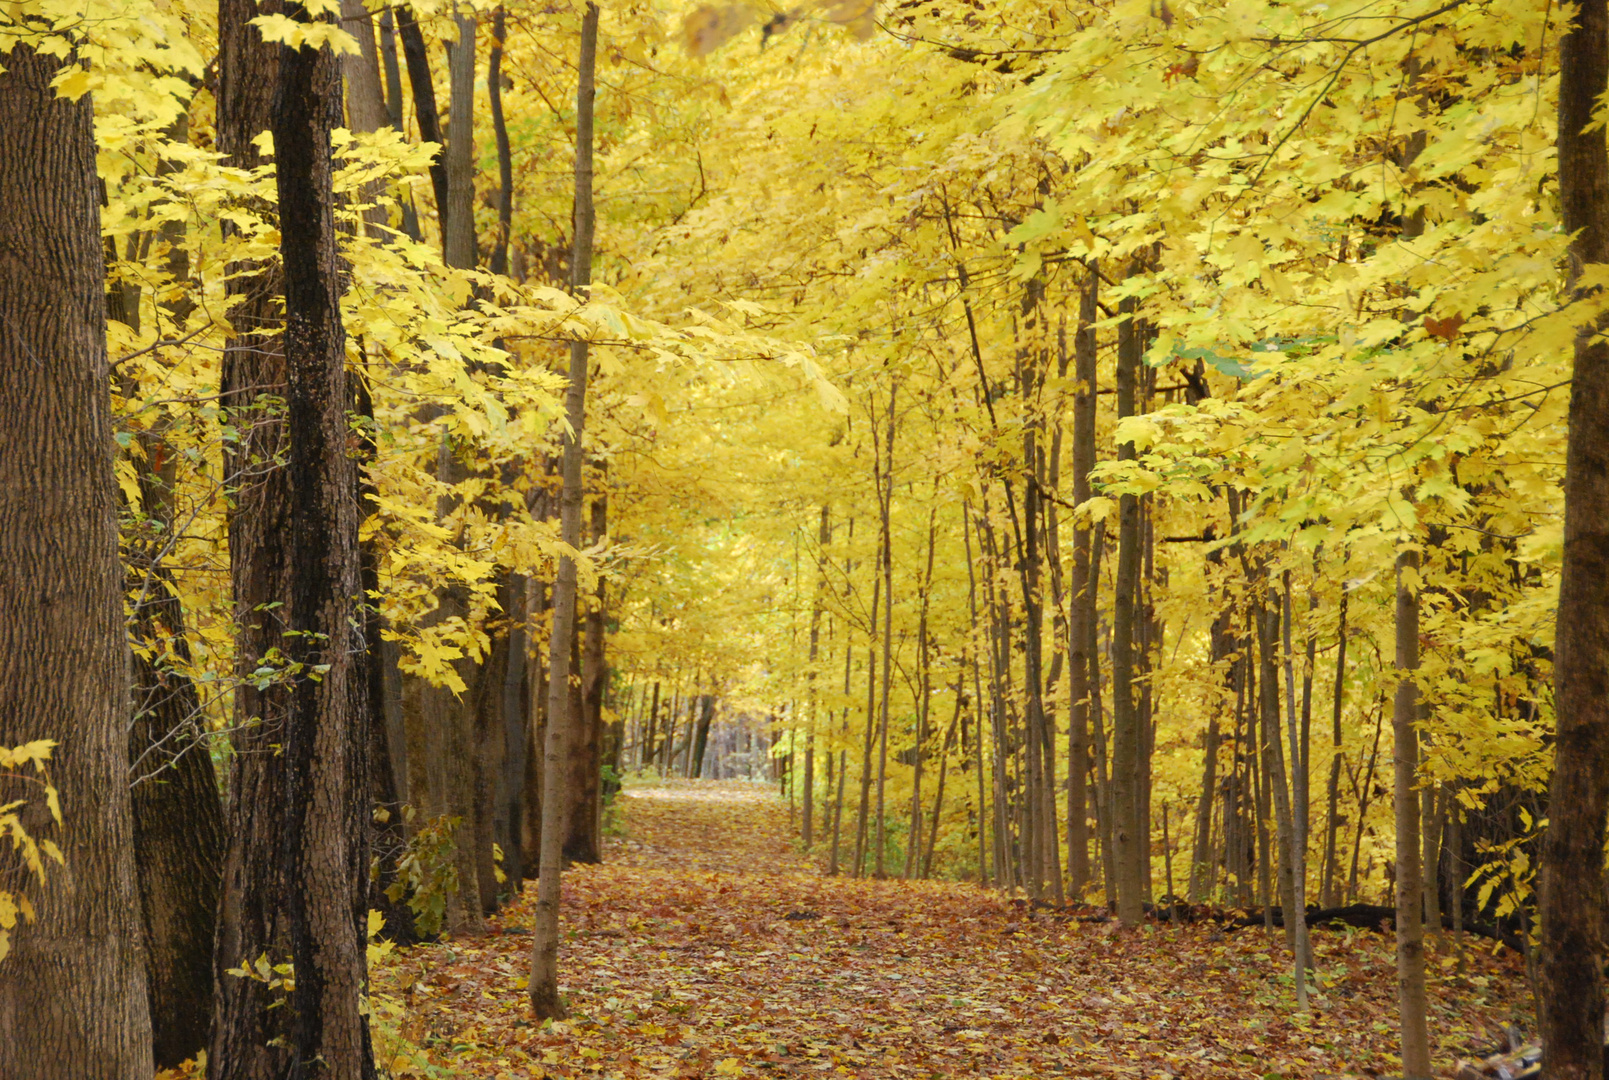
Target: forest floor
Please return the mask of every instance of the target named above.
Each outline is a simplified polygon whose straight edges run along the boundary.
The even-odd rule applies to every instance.
[[[619,801],[621,837],[611,839],[605,864],[565,872],[561,966],[572,1019],[540,1027],[531,1021],[525,993],[533,884],[479,936],[397,951],[378,967],[374,986],[381,1024],[376,1053],[392,1077],[540,1078],[850,1077],[875,1078],[1087,1076],[1209,1078],[1367,1077],[1395,1070],[1395,969],[1392,937],[1369,931],[1314,932],[1318,987],[1308,1016],[1295,1014],[1284,946],[1259,928],[1227,933],[1212,925],[1150,924],[1134,932],[1027,908],[975,885],[828,878],[797,851],[786,806],[767,788],[736,782],[672,782],[626,788]],[[1507,1021],[1524,1023],[1529,1001],[1520,963],[1508,950],[1471,947],[1461,976],[1450,945],[1431,954],[1432,1033],[1437,1071],[1450,1077],[1455,1059],[1491,1053]]]

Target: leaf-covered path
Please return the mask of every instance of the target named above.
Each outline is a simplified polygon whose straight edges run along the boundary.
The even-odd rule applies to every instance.
[[[544,1028],[531,1023],[524,993],[531,894],[493,920],[493,934],[411,949],[385,962],[375,984],[386,1025],[427,1050],[397,1055],[398,1044],[376,1046],[394,1076],[458,1075],[477,1077],[860,1077],[875,1078],[1092,1076],[1220,1078],[1367,1076],[1393,1071],[1395,970],[1390,936],[1364,932],[1314,934],[1321,987],[1310,1019],[1293,1015],[1283,950],[1258,929],[1226,934],[1210,926],[1150,926],[1126,935],[1110,924],[1039,913],[971,885],[830,879],[795,851],[785,806],[767,789],[741,783],[693,782],[629,788],[620,800],[625,838],[611,841],[607,863],[565,874],[562,966],[573,1019]],[[1453,975],[1451,947],[1432,955],[1432,1031],[1438,1069],[1450,1072],[1454,1058],[1487,1051],[1527,997],[1518,960],[1472,948],[1465,976]]]

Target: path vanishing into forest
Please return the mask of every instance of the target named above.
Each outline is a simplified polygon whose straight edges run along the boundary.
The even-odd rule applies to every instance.
[[[561,983],[571,1002],[572,1019],[543,1029],[531,1022],[524,991],[533,890],[491,922],[492,933],[402,951],[387,959],[374,978],[382,1033],[375,1051],[394,1077],[457,1075],[512,1080],[540,1077],[859,1077],[870,1078],[1090,1076],[1213,1078],[1373,1077],[1396,1069],[1393,939],[1365,931],[1315,933],[1316,966],[1321,983],[1310,1018],[1293,1015],[1283,953],[1260,928],[1227,934],[1211,926],[1149,926],[1131,934],[1062,913],[1038,912],[967,884],[831,879],[795,850],[787,807],[767,788],[745,783],[693,781],[629,787],[619,801],[624,837],[611,839],[606,864],[565,873]],[[1472,949],[1461,977],[1450,946],[1432,954],[1431,1026],[1437,1072],[1450,1076],[1454,1059],[1489,1052],[1505,1024],[1527,1012],[1521,964],[1508,950]],[[425,1050],[403,1053],[389,1030]]]

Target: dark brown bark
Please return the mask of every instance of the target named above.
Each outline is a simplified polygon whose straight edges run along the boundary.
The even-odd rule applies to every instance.
[[[696,700],[696,717],[693,723],[693,729],[689,736],[690,743],[689,776],[694,779],[702,778],[703,772],[703,762],[708,744],[709,735],[714,714],[715,698],[713,694],[702,694]]]
[[[1113,711],[1112,730],[1112,843],[1114,854],[1116,914],[1123,926],[1135,926],[1143,919],[1145,862],[1143,849],[1148,843],[1148,822],[1144,821],[1141,787],[1143,740],[1134,689],[1135,667],[1136,599],[1140,568],[1140,513],[1138,497],[1130,493],[1119,496],[1119,547],[1114,590],[1112,656]],[[1120,419],[1134,414],[1142,343],[1134,318],[1135,302],[1126,298],[1121,304],[1130,317],[1120,325],[1117,372],[1117,414]],[[1118,460],[1131,460],[1137,456],[1133,442],[1125,442],[1118,446]]]
[[[1552,1080],[1599,1080],[1603,1075],[1605,904],[1603,865],[1606,813],[1609,809],[1609,442],[1603,423],[1609,412],[1609,343],[1602,338],[1605,318],[1580,329],[1576,338],[1567,445],[1563,555],[1554,670],[1557,720],[1555,767],[1549,794],[1549,824],[1543,847],[1540,899],[1541,945],[1539,994],[1545,1071]],[[1558,170],[1564,229],[1574,235],[1570,250],[1570,285],[1577,287],[1584,267],[1609,262],[1609,148],[1602,125],[1591,127],[1595,108],[1609,83],[1609,9],[1604,0],[1585,0],[1577,6],[1576,22],[1561,44],[1559,99]]]
[[[1074,524],[1073,557],[1069,587],[1069,685],[1070,705],[1068,811],[1069,883],[1072,896],[1080,899],[1089,882],[1088,790],[1091,671],[1096,634],[1096,581],[1091,572],[1091,529],[1081,521]],[[1079,326],[1075,338],[1075,393],[1073,407],[1072,465],[1073,477],[1072,502],[1078,506],[1091,496],[1090,473],[1095,463],[1097,345],[1096,332],[1098,275],[1091,267],[1081,292]]]
[[[473,138],[474,96],[477,22],[473,12],[454,16],[459,38],[448,45],[450,91],[447,142],[443,157],[447,183],[447,201],[440,215],[444,261],[450,267],[473,268],[477,261],[477,243],[474,219],[474,182],[475,168]]]
[[[497,207],[498,225],[490,260],[490,270],[496,274],[507,274],[512,215],[512,162],[510,141],[502,101],[504,75],[502,69],[506,36],[506,17],[504,7],[500,4],[493,12],[492,45],[488,67],[488,95],[497,151],[499,182]]]
[[[66,868],[49,863],[44,885],[33,880],[8,849],[0,857],[0,887],[29,897],[39,917],[11,929],[11,952],[0,965],[0,1076],[24,1080],[143,1080],[152,1073],[151,1038],[128,787],[129,661],[123,614],[123,573],[119,564],[98,190],[89,97],[69,103],[49,86],[67,62],[16,44],[5,57],[0,79],[0,383],[0,581],[0,746],[52,738],[51,778],[60,793],[62,824],[53,823],[38,785],[0,774],[0,803],[23,798],[22,824],[35,838],[56,843]]]
[[[444,156],[445,143],[426,46],[421,28],[411,8],[405,5],[396,8],[397,32],[402,41],[404,61],[415,106],[420,141],[434,143],[440,148],[432,158],[429,168],[439,221],[445,222],[450,204],[447,173]]]
[[[276,68],[270,117],[275,147],[285,311],[282,356],[242,349],[238,338],[226,358],[226,402],[236,403],[243,388],[283,388],[283,464],[259,464],[260,478],[239,493],[230,526],[232,572],[239,621],[238,660],[246,680],[237,692],[237,751],[231,788],[234,798],[216,953],[217,1003],[208,1070],[213,1078],[278,1080],[288,1076],[367,1080],[375,1075],[361,996],[366,987],[365,949],[368,802],[366,646],[362,631],[357,485],[349,422],[336,229],[333,214],[330,130],[341,122],[339,62],[330,50],[274,48],[275,62],[251,54],[266,50],[253,30],[237,21],[219,34],[245,47],[230,79],[260,78],[265,67]],[[295,989],[271,988],[262,981],[228,973],[261,957],[294,967]],[[256,14],[248,5],[224,0],[220,23]],[[220,121],[236,135],[259,118],[248,113]],[[286,13],[306,20],[306,13],[294,5]]]
[[[202,711],[196,688],[182,667],[190,661],[181,605],[148,544],[131,543],[130,567],[145,570],[137,582],[131,634],[135,640],[135,714],[129,730],[129,760],[135,849],[147,954],[147,976],[156,1067],[174,1067],[207,1046],[212,1008],[212,956],[225,830],[215,771],[198,721]],[[160,476],[141,475],[145,490],[163,482]]]
[[[165,561],[174,544],[174,494],[179,456],[170,450],[160,426],[139,433],[130,462],[137,475],[139,506],[132,507],[125,537],[125,560],[128,576],[134,695],[128,742],[136,866],[139,884],[156,1067],[175,1067],[207,1046],[212,1008],[212,953],[225,834],[216,775],[201,725],[201,699],[189,674],[191,658],[182,605]],[[108,313],[137,332],[140,324],[140,286],[125,281],[108,291]],[[168,262],[176,277],[184,277],[187,261],[182,222],[162,224],[163,237],[175,246]],[[182,123],[169,135],[183,139]]]

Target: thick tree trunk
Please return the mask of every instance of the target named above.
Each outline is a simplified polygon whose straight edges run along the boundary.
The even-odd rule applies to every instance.
[[[23,798],[22,822],[31,835],[59,846],[66,866],[48,863],[45,883],[13,879],[39,915],[12,928],[9,954],[0,965],[0,1075],[12,1080],[143,1080],[152,1073],[151,1027],[135,874],[133,825],[128,786],[129,658],[123,616],[123,573],[119,566],[97,180],[89,97],[73,102],[58,98],[49,83],[71,60],[49,57],[17,44],[4,56],[0,82],[0,230],[7,252],[0,260],[0,460],[0,745],[12,746],[42,738],[56,741],[50,776],[60,793],[61,823],[55,825],[36,786],[0,779],[0,803]]]
[[[477,20],[472,13],[454,16],[459,38],[448,47],[450,90],[449,115],[444,163],[447,185],[447,203],[441,221],[444,262],[450,267],[471,268],[477,264],[477,247],[473,207],[475,165],[473,135],[473,123]]]
[[[1540,1003],[1545,1072],[1553,1080],[1598,1080],[1603,1074],[1605,907],[1603,864],[1606,813],[1609,809],[1609,440],[1603,425],[1609,413],[1609,343],[1602,338],[1603,318],[1577,333],[1569,413],[1563,554],[1554,669],[1557,721],[1555,768],[1549,794],[1549,824],[1542,853]],[[1560,60],[1558,166],[1564,229],[1575,235],[1570,250],[1570,283],[1575,287],[1585,267],[1609,262],[1609,150],[1602,125],[1590,127],[1597,103],[1609,84],[1609,11],[1604,0],[1581,0],[1574,27],[1563,38]]]
[[[379,56],[372,18],[363,0],[340,0],[340,26],[357,41],[360,52],[353,54],[344,54],[341,59],[342,73],[346,81],[347,127],[356,132],[373,132],[389,124],[385,95],[382,88]]]
[[[279,666],[274,678],[248,682],[236,693],[241,734],[234,773],[233,829],[226,863],[216,956],[218,991],[209,1076],[277,1080],[295,1070],[333,1080],[366,1080],[375,1076],[364,1012],[368,802],[365,649],[359,605],[361,591],[355,463],[351,454],[337,240],[333,217],[331,131],[340,121],[339,60],[327,49],[281,50],[271,117],[276,159],[285,304],[283,347],[285,464],[268,472],[237,505],[230,532],[242,671]],[[296,985],[288,992],[227,971],[262,956],[294,967]],[[274,386],[275,360],[236,352],[228,386]]]
[[[174,544],[174,493],[179,455],[171,452],[160,427],[141,432],[129,461],[135,470],[139,496],[135,525],[125,536],[133,665],[133,713],[128,742],[136,864],[140,890],[156,1067],[175,1067],[207,1046],[212,1005],[212,951],[225,835],[217,779],[202,729],[200,696],[189,674],[191,656],[182,606],[165,560]],[[107,293],[107,312],[138,333],[140,323],[140,286],[122,282]],[[162,236],[175,246],[168,259],[176,276],[183,277],[187,263],[182,223],[162,225]],[[184,138],[182,121],[169,134]]]
[[[548,720],[544,751],[544,781],[539,874],[533,933],[532,969],[528,984],[532,1009],[539,1019],[563,1018],[568,1011],[558,992],[558,957],[561,856],[568,799],[565,790],[566,757],[570,753],[576,717],[570,710],[571,643],[574,633],[578,578],[574,557],[560,557],[555,580],[550,646]],[[593,102],[599,14],[598,6],[589,0],[583,17],[578,62],[575,181],[575,231],[572,266],[572,288],[579,293],[590,287],[594,217],[592,191],[593,171]],[[561,507],[561,541],[578,549],[581,537],[583,439],[588,371],[588,345],[584,340],[571,343],[566,407],[569,430],[564,437]]]
[[[167,661],[188,662],[181,604],[158,567],[149,562],[133,627],[138,643],[134,666],[138,696],[128,746],[136,860],[147,954],[147,977],[156,1067],[173,1068],[207,1046],[213,1002],[212,958],[225,830],[215,771],[198,723],[202,708],[195,687],[185,672],[171,670]],[[163,641],[170,642],[175,655],[162,657]]]

